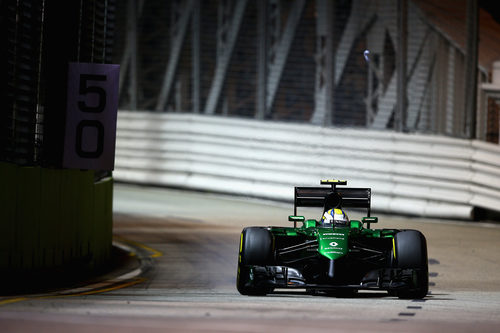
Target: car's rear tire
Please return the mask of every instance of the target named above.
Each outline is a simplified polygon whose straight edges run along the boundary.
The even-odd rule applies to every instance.
[[[256,282],[255,276],[251,276],[252,272],[252,266],[265,266],[271,264],[273,260],[273,252],[272,250],[273,242],[271,233],[266,229],[258,227],[248,227],[243,230],[240,237],[240,246],[238,262],[237,281],[237,288],[241,295],[265,295],[274,289],[270,287],[255,286]]]
[[[424,235],[420,232],[416,230],[405,230],[396,234],[394,238],[394,266],[401,269],[410,270],[411,274],[411,277],[408,282],[409,284],[408,288],[402,290],[398,290],[394,293],[400,298],[405,299],[418,299],[423,298],[427,295],[429,282],[428,273],[428,260],[426,240]]]

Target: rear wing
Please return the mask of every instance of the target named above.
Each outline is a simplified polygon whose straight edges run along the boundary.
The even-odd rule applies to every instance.
[[[325,186],[321,187],[295,187],[294,202],[294,215],[297,215],[297,207],[323,207],[324,211],[333,208],[341,207],[354,208],[367,208],[367,217],[370,217],[371,199],[371,188],[337,188],[337,185],[345,185],[347,182],[331,182],[322,181],[321,184],[327,184],[332,185],[331,188]]]

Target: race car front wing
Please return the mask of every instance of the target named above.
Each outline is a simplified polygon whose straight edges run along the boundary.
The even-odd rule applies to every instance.
[[[385,268],[373,270],[367,273],[358,284],[338,284],[333,281],[330,283],[312,283],[307,281],[298,269],[285,266],[252,266],[250,270],[250,278],[248,283],[255,287],[278,288],[283,288],[327,290],[348,288],[360,290],[395,290],[408,288],[414,284],[411,282],[415,280],[417,273],[415,269]]]

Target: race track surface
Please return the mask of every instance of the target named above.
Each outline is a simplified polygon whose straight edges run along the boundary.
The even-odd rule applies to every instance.
[[[243,227],[254,225],[287,225],[286,217],[293,211],[291,205],[185,191],[119,184],[114,187],[114,232],[116,244],[135,253],[128,272],[121,272],[120,278],[85,289],[70,290],[64,294],[26,295],[0,297],[0,332],[279,332],[496,332],[500,331],[500,227],[494,224],[435,220],[379,215],[380,222],[377,228],[404,228],[421,230],[427,238],[430,269],[430,293],[424,300],[400,300],[381,292],[360,292],[356,298],[340,298],[308,295],[300,291],[289,293],[280,292],[263,297],[240,296],[235,287],[239,236]],[[308,209],[304,214],[316,214]],[[355,211],[350,218],[357,218]]]

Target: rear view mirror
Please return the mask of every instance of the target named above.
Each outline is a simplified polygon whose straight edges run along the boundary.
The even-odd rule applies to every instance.
[[[378,217],[363,217],[362,222],[367,225],[367,228],[370,229],[371,222],[372,223],[378,223]]]
[[[297,222],[303,222],[305,221],[305,217],[303,216],[297,216],[291,215],[288,217],[288,221],[296,223]]]
[[[365,223],[378,223],[378,217],[363,217],[362,222]]]

